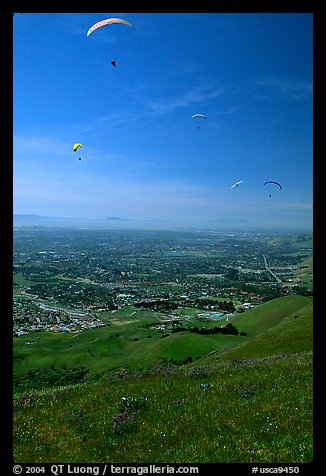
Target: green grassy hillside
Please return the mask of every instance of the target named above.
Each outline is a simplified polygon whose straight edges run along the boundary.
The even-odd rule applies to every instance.
[[[307,287],[307,289],[312,290],[313,288],[313,256],[310,256],[304,259],[303,260],[301,266],[295,271],[295,275],[299,278],[300,278],[303,285]]]
[[[238,346],[232,349],[223,351],[219,356],[222,361],[240,358],[253,358],[262,357],[290,352],[308,351],[312,349],[312,303],[303,307],[293,314],[286,317],[280,322],[273,327]]]
[[[274,299],[247,311],[239,315],[239,314],[229,320],[238,328],[239,332],[243,331],[247,332],[248,337],[252,337],[268,330],[274,326],[280,323],[283,319],[295,314],[304,306],[312,303],[312,296],[289,295],[281,298]]]
[[[241,341],[242,337],[229,335],[211,335],[207,336],[190,333],[184,333],[170,334],[163,338],[158,331],[150,332],[145,329],[134,330],[127,325],[121,325],[118,332],[110,328],[94,329],[78,334],[64,334],[36,333],[31,336],[25,336],[15,340],[14,349],[14,375],[23,375],[27,370],[55,366],[65,366],[72,367],[85,366],[91,373],[110,372],[126,369],[146,369],[173,360],[177,362],[182,362],[188,358],[197,359],[216,349],[223,349],[234,344],[235,340]],[[153,335],[149,339],[147,335]]]
[[[242,462],[295,463],[312,461],[312,353],[299,353],[251,361],[216,363],[195,369],[188,366],[113,379],[105,383],[85,384],[17,394],[14,399],[15,415],[14,461],[18,463],[65,462],[157,463]]]
[[[276,299],[264,305],[262,314],[258,315],[253,311],[248,311],[247,316],[243,316],[242,322],[234,321],[239,330],[246,326],[245,318],[247,318],[254,338],[247,340],[236,347],[231,349],[226,349],[219,354],[219,357],[222,361],[239,358],[252,358],[263,357],[283,353],[292,352],[307,351],[312,350],[312,336],[313,324],[312,320],[313,306],[312,297],[292,296]]]
[[[15,429],[14,452],[15,462],[89,462],[148,463],[245,462],[290,463],[309,462],[313,459],[312,448],[312,297],[286,296],[263,304],[232,319],[234,325],[249,335],[201,335],[188,332],[170,333],[163,338],[159,331],[142,326],[154,322],[154,318],[141,319],[142,313],[135,315],[135,321],[122,316],[106,328],[94,329],[78,334],[35,334],[15,339],[15,374],[24,384],[28,381],[30,369],[48,369],[48,375],[54,375],[53,387],[44,389],[26,385],[14,386],[14,420]],[[77,368],[82,366],[89,370],[88,379],[83,383],[66,385],[79,380]],[[193,363],[171,367],[171,359],[180,362],[189,356],[193,357]],[[57,374],[53,371],[63,365],[68,369]],[[65,386],[58,386],[58,374]]]
[[[157,321],[157,316],[150,317],[138,311],[133,318],[121,312],[114,321],[110,321],[110,327],[92,329],[77,334],[51,333],[33,333],[14,340],[14,375],[23,375],[31,369],[47,368],[53,366],[84,367],[93,374],[129,369],[145,369],[173,361],[181,363],[190,357],[193,361],[212,352],[220,356],[223,360],[240,356],[266,356],[281,352],[293,352],[312,349],[312,297],[298,296],[287,296],[267,302],[230,319],[239,331],[247,332],[247,336],[233,335],[203,335],[186,332],[174,334],[168,331],[161,333],[153,327]],[[219,322],[221,326],[227,324],[224,320]]]

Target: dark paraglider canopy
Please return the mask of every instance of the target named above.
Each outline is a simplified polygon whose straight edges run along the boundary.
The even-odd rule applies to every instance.
[[[280,188],[281,190],[282,188],[281,184],[275,181],[268,181],[263,184],[265,185],[270,183],[278,185]]]
[[[273,184],[277,185],[282,191],[282,185],[279,183],[275,181],[268,181],[264,183],[264,185],[269,184]],[[270,197],[272,197],[271,193],[269,196]]]

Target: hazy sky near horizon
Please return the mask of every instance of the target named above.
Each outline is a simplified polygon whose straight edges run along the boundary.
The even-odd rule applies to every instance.
[[[13,16],[14,170],[14,213],[86,218],[119,217],[140,220],[169,220],[196,225],[221,220],[245,220],[254,225],[309,227],[312,221],[313,159],[313,116],[312,106],[313,84],[313,15],[306,13],[103,13],[25,13]],[[132,23],[136,29],[123,25],[105,26],[86,36],[89,26],[108,17],[120,17]],[[271,180],[282,183],[283,189],[263,183]],[[83,148],[74,153],[72,147],[75,142],[83,143]],[[204,114],[207,118],[192,119],[195,113]],[[239,187],[230,188],[232,184],[243,179]],[[111,59],[116,59],[116,68],[111,65]]]

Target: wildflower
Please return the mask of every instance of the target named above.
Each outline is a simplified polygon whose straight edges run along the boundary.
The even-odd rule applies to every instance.
[[[181,406],[184,402],[184,400],[182,399],[178,399],[180,398],[177,399],[170,404],[172,405],[168,405],[172,408],[176,408],[175,409]]]
[[[135,418],[135,414],[128,414],[126,410],[125,412],[117,414],[113,418],[113,431],[116,432],[120,432],[125,430],[130,429],[130,425],[132,421],[133,422]]]
[[[201,384],[200,383],[200,388],[204,390],[208,389],[213,387],[213,384],[205,383]]]
[[[239,392],[241,397],[245,398],[247,401],[249,398],[249,397],[253,396],[255,392],[254,391],[251,387],[250,384],[247,386],[244,385],[243,382],[241,382]]]
[[[122,404],[121,408],[122,410],[129,409],[137,409],[146,405],[147,397],[139,397],[127,396],[123,396],[121,399]]]
[[[199,367],[190,369],[189,373],[189,377],[193,378],[196,377],[204,377],[208,376],[209,372],[209,370],[207,366],[202,366],[204,367]]]
[[[21,407],[31,405],[36,401],[36,398],[34,394],[25,394],[27,395],[23,395],[18,402],[18,405]]]

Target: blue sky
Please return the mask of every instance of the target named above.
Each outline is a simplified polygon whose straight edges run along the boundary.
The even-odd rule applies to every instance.
[[[24,13],[13,17],[14,77],[13,89],[14,175],[14,213],[87,218],[123,217],[138,220],[157,220],[196,225],[245,221],[248,225],[302,228],[309,227],[312,221],[313,158],[312,153],[313,119],[312,102],[313,86],[312,13],[148,13],[104,12],[100,13]],[[86,37],[87,31],[92,24],[109,17],[121,17],[136,26],[134,30],[125,25],[104,26]],[[269,180],[281,182],[283,189],[263,183]],[[84,146],[74,154],[71,146],[80,141]],[[205,114],[207,119],[191,119],[195,113]],[[233,182],[244,180],[240,187],[230,188]],[[109,63],[116,58],[116,69]]]

